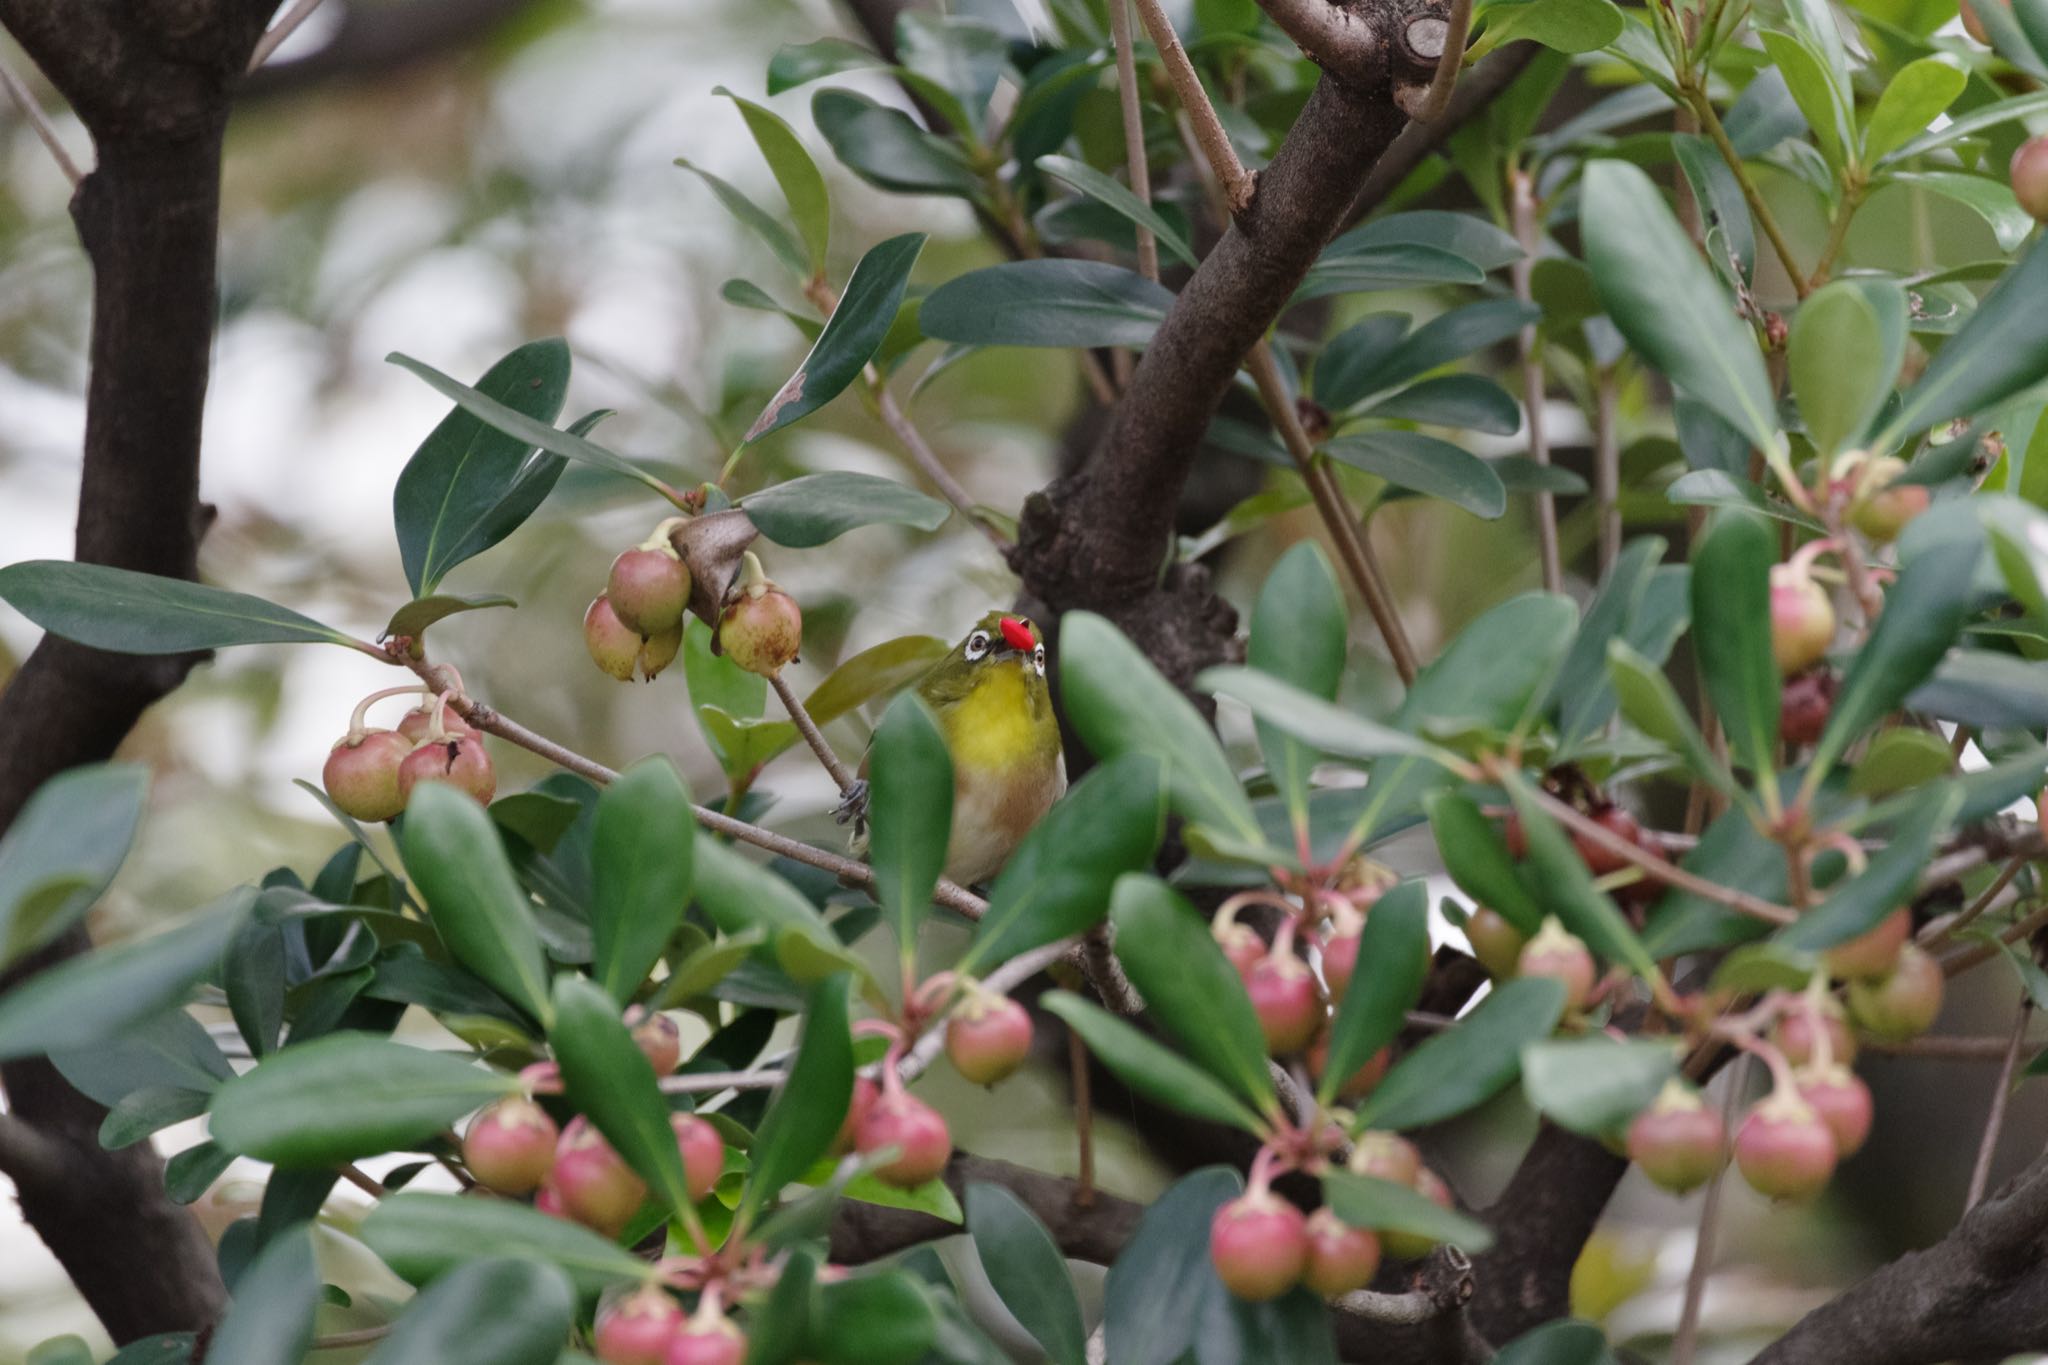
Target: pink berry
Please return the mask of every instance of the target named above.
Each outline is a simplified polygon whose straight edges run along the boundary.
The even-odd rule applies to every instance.
[[[346,736],[333,746],[323,768],[322,785],[337,807],[353,818],[363,821],[387,821],[403,811],[405,800],[398,777],[402,763],[412,751],[412,742],[394,730],[369,730],[352,743]]]
[[[1861,1079],[1840,1065],[1824,1069],[1806,1069],[1795,1073],[1801,1097],[1812,1107],[1831,1132],[1839,1155],[1845,1157],[1855,1154],[1865,1143],[1873,1123],[1874,1109],[1871,1092]]]
[[[747,1350],[747,1339],[730,1320],[720,1317],[709,1322],[694,1317],[685,1328],[670,1339],[664,1365],[743,1365]]]
[[[549,1184],[543,1184],[535,1194],[533,1204],[534,1210],[565,1221],[573,1221],[563,1204],[559,1191]]]
[[[2020,146],[2012,158],[2009,169],[2011,186],[2021,208],[2038,221],[2048,222],[2048,134],[2031,138]]]
[[[1517,974],[1525,978],[1546,978],[1559,981],[1565,988],[1565,1006],[1568,1011],[1580,1008],[1592,990],[1597,971],[1592,955],[1583,942],[1567,931],[1554,916],[1545,919],[1539,932],[1523,949],[1518,959]]]
[[[423,782],[444,783],[470,795],[480,803],[488,804],[495,792],[494,765],[480,737],[472,733],[439,741],[427,741],[408,754],[399,767],[400,790],[408,801],[416,787]]]
[[[1239,1299],[1257,1302],[1278,1298],[1300,1283],[1308,1264],[1309,1244],[1304,1215],[1291,1204],[1269,1192],[1248,1194],[1222,1205],[1211,1220],[1210,1253],[1217,1275],[1227,1289]]]
[[[1803,569],[1788,563],[1773,566],[1770,572],[1770,606],[1773,652],[1781,674],[1789,676],[1803,671],[1822,661],[1836,631],[1836,617],[1827,594]]]
[[[954,1014],[947,1027],[945,1046],[947,1055],[958,1072],[971,1083],[989,1085],[1008,1077],[1020,1067],[1028,1055],[1034,1030],[1025,1008],[1008,998],[985,994],[971,996]]]
[[[1336,1094],[1343,1099],[1356,1101],[1368,1096],[1384,1077],[1391,1064],[1391,1047],[1384,1047],[1372,1056],[1338,1087]],[[1326,1030],[1312,1042],[1306,1054],[1311,1075],[1321,1082],[1328,1059],[1328,1035]]]
[[[1670,1192],[1682,1194],[1706,1183],[1721,1167],[1726,1136],[1720,1114],[1703,1103],[1696,1090],[1672,1080],[1651,1106],[1637,1115],[1627,1130],[1627,1153],[1653,1183]]]
[[[1503,916],[1494,910],[1481,906],[1474,909],[1468,917],[1464,930],[1475,957],[1490,976],[1497,980],[1511,979],[1516,973],[1520,956],[1529,939]]]
[[[1257,932],[1244,924],[1234,923],[1214,929],[1214,935],[1225,956],[1236,970],[1241,980],[1248,978],[1253,968],[1266,957],[1267,945]]]
[[[1395,1133],[1378,1130],[1366,1130],[1355,1142],[1346,1166],[1351,1172],[1413,1188],[1424,1169],[1420,1153],[1411,1142]]]
[[[464,1164],[479,1184],[500,1194],[518,1196],[539,1188],[553,1167],[558,1126],[543,1108],[526,1098],[506,1098],[484,1109],[472,1120],[461,1141]]]
[[[1303,1283],[1316,1294],[1332,1298],[1366,1287],[1376,1274],[1382,1255],[1379,1239],[1368,1229],[1352,1227],[1339,1219],[1326,1207],[1310,1215],[1304,1225],[1309,1249]]]
[[[646,1187],[595,1128],[579,1116],[562,1132],[548,1184],[557,1195],[564,1211],[574,1220],[609,1236],[616,1236],[642,1205],[647,1195]]]
[[[899,1188],[917,1188],[942,1174],[952,1153],[950,1134],[944,1119],[929,1106],[909,1094],[883,1094],[874,1102],[857,1129],[856,1149],[864,1155],[888,1148],[897,1148],[900,1154],[873,1172],[878,1179]]]
[[[608,1365],[666,1365],[669,1343],[684,1323],[684,1314],[674,1298],[658,1286],[649,1285],[598,1310],[592,1340],[597,1359]]]
[[[674,1072],[681,1059],[682,1047],[679,1030],[673,1018],[656,1010],[647,1014],[630,1025],[633,1041],[646,1057],[657,1076],[665,1076]]]
[[[1824,960],[1832,975],[1846,979],[1866,979],[1882,977],[1894,970],[1901,950],[1912,934],[1911,914],[1902,908],[1887,916],[1875,928],[1826,950]]]
[[[1750,1112],[1740,1126],[1734,1144],[1736,1162],[1746,1182],[1758,1192],[1777,1199],[1800,1200],[1812,1197],[1827,1184],[1837,1160],[1836,1138],[1818,1114],[1796,1093],[1770,1096]]]
[[[415,744],[425,741],[431,732],[437,703],[430,702],[414,708],[401,717],[397,727],[397,731]],[[443,734],[449,737],[458,737],[472,733],[472,728],[451,705],[441,708]]]
[[[1826,1035],[1831,1062],[1845,1065],[1853,1060],[1856,1048],[1853,1035],[1838,1006],[1830,1000],[1818,1011],[1802,998],[1786,1010],[1777,1023],[1774,1033],[1774,1043],[1795,1067],[1808,1065],[1818,1059],[1821,1036]]]
[[[707,1120],[689,1114],[672,1114],[670,1121],[676,1136],[684,1170],[685,1190],[691,1200],[700,1201],[710,1193],[722,1176],[725,1162],[725,1142],[719,1130]]]
[[[834,1142],[832,1152],[841,1155],[854,1149],[859,1127],[881,1094],[879,1084],[863,1075],[857,1074],[854,1080],[847,1111]]]
[[[1322,952],[1322,970],[1332,1001],[1341,1001],[1355,973],[1361,937],[1356,931],[1334,933],[1325,943]]]
[[[1781,697],[1779,735],[1784,742],[1795,745],[1809,745],[1818,741],[1830,716],[1836,689],[1836,678],[1832,671],[1825,668],[1815,668],[1789,677],[1785,682]]]
[[[1628,859],[1588,836],[1576,832],[1571,835],[1573,844],[1581,859],[1596,877],[1612,874],[1633,865]],[[1609,804],[1591,815],[1591,819],[1607,831],[1631,844],[1638,844],[1643,836],[1640,824],[1620,807]]]
[[[621,681],[633,681],[643,639],[619,619],[606,597],[600,594],[587,608],[583,623],[586,646],[592,660],[607,674]]]
[[[802,616],[794,598],[768,583],[763,590],[744,589],[726,609],[717,629],[721,652],[741,669],[764,676],[772,676],[798,657],[802,638]]]
[[[1944,975],[1938,962],[1914,944],[1908,944],[1900,950],[1892,973],[1882,979],[1851,981],[1847,995],[1852,1020],[1866,1032],[1886,1041],[1904,1041],[1926,1032],[1938,1018],[1944,994]]]
[[[1400,1260],[1414,1260],[1427,1254],[1437,1245],[1434,1239],[1416,1233],[1385,1229],[1379,1235],[1383,1250],[1387,1256]],[[1445,1209],[1452,1209],[1456,1203],[1449,1188],[1436,1173],[1425,1166],[1419,1169],[1413,1182],[1415,1190]]]
[[[619,622],[644,637],[668,633],[679,625],[688,600],[691,583],[689,571],[671,549],[663,548],[633,548],[617,556],[610,569],[605,596]]]
[[[1324,1023],[1325,1011],[1309,968],[1290,954],[1270,953],[1254,967],[1246,981],[1246,989],[1270,1051],[1276,1055],[1298,1052],[1309,1044]]]

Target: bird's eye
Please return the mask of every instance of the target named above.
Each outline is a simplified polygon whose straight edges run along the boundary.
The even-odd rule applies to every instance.
[[[977,630],[968,637],[964,651],[966,659],[971,662],[978,661],[988,654],[991,642],[987,632]]]
[[[1034,668],[1040,676],[1044,676],[1046,669],[1046,656],[1044,644],[1040,643],[1034,648],[1033,657]]]

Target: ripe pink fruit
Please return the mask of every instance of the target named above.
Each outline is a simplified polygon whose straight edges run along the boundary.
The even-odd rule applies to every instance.
[[[873,1103],[859,1125],[856,1136],[856,1151],[866,1154],[893,1147],[901,1154],[873,1172],[878,1179],[900,1188],[916,1188],[941,1175],[952,1153],[950,1134],[944,1119],[930,1106],[907,1094],[883,1094]]]
[[[741,669],[764,676],[772,676],[798,657],[802,636],[802,615],[794,599],[759,574],[758,564],[750,561],[749,568],[756,581],[744,582],[726,608],[718,626],[720,651]]]
[[[1843,1157],[1854,1155],[1865,1143],[1873,1122],[1873,1102],[1869,1089],[1860,1078],[1840,1065],[1822,1069],[1806,1069],[1795,1073],[1801,1097],[1812,1107],[1832,1133],[1838,1154]]]
[[[1333,1298],[1367,1286],[1376,1274],[1382,1255],[1379,1239],[1369,1230],[1346,1225],[1326,1207],[1309,1215],[1305,1226],[1308,1248],[1304,1282],[1314,1293]]]
[[[512,1096],[483,1109],[471,1122],[461,1141],[464,1162],[473,1177],[483,1186],[503,1195],[520,1196],[539,1187],[552,1169],[559,1132],[556,1123],[542,1107],[527,1099]]]
[[[620,681],[632,681],[643,641],[637,633],[621,621],[605,596],[601,595],[592,601],[586,611],[583,624],[586,647],[592,659],[604,672]]]
[[[1246,989],[1271,1053],[1278,1055],[1299,1051],[1308,1045],[1324,1022],[1325,1012],[1313,976],[1308,967],[1290,954],[1270,953],[1253,968],[1246,981]]]
[[[617,1236],[646,1199],[647,1187],[588,1121],[577,1117],[563,1130],[548,1183],[570,1218],[608,1236]]]
[[[1831,974],[1843,979],[1868,979],[1886,976],[1895,968],[1902,947],[1912,935],[1911,913],[1902,908],[1889,915],[1872,929],[1827,950],[1823,958]]]
[[[1238,1298],[1256,1302],[1278,1298],[1300,1283],[1307,1266],[1310,1248],[1304,1215],[1292,1204],[1267,1191],[1246,1194],[1221,1206],[1211,1220],[1210,1253],[1217,1275],[1227,1289]]]
[[[1567,931],[1556,917],[1547,917],[1536,936],[1525,946],[1518,960],[1518,975],[1525,978],[1549,978],[1561,982],[1566,988],[1566,1010],[1577,1010],[1584,1002],[1594,985],[1597,970],[1592,955],[1583,942]]]
[[[725,1143],[719,1130],[707,1120],[688,1114],[671,1114],[670,1123],[675,1133],[684,1170],[685,1190],[691,1200],[700,1201],[710,1193],[722,1176],[725,1162]]]
[[[742,1365],[747,1351],[747,1340],[736,1326],[722,1316],[706,1321],[701,1314],[693,1318],[684,1329],[671,1338],[664,1365]]]
[[[1464,930],[1475,957],[1490,976],[1497,980],[1511,979],[1516,973],[1521,953],[1528,943],[1527,937],[1498,912],[1482,906],[1474,909],[1468,917]]]
[[[1369,1095],[1385,1075],[1391,1064],[1391,1047],[1382,1047],[1337,1088],[1338,1098],[1355,1101]],[[1323,1077],[1328,1057],[1328,1031],[1318,1035],[1307,1051],[1307,1059],[1311,1075],[1320,1081]]]
[[[650,1012],[632,1024],[631,1031],[633,1041],[646,1057],[658,1077],[672,1074],[681,1061],[682,1046],[678,1026],[670,1016],[657,1011]]]
[[[1782,691],[1779,727],[1780,738],[1788,744],[1807,745],[1818,741],[1830,716],[1836,689],[1836,678],[1832,671],[1825,668],[1815,668],[1788,678]]]
[[[2038,221],[2048,222],[2048,134],[2031,138],[2020,146],[2012,158],[2009,169],[2011,186],[2021,208]]]
[[[535,1210],[565,1221],[573,1221],[562,1203],[560,1193],[551,1185],[543,1184],[535,1194],[533,1204]]]
[[[1856,1051],[1854,1037],[1838,1006],[1830,1000],[1817,1011],[1802,998],[1791,1006],[1778,1020],[1773,1041],[1794,1067],[1804,1066],[1817,1060],[1821,1035],[1828,1039],[1830,1059],[1835,1063],[1846,1064],[1853,1060]]]
[[[404,809],[405,797],[400,786],[399,770],[412,748],[412,742],[394,730],[369,730],[353,742],[346,736],[333,746],[323,768],[322,783],[329,797],[345,813],[360,821],[379,821],[392,819]]]
[[[593,1343],[596,1358],[608,1365],[665,1365],[669,1343],[684,1322],[684,1314],[675,1299],[658,1286],[648,1285],[600,1309],[595,1320]]]
[[[1355,1174],[1385,1180],[1407,1187],[1413,1188],[1424,1169],[1420,1154],[1411,1142],[1395,1133],[1378,1130],[1366,1130],[1355,1142],[1346,1167]]]
[[[954,1012],[946,1030],[945,1051],[957,1071],[968,1081],[983,1085],[993,1084],[1013,1074],[1028,1056],[1034,1030],[1028,1012],[1013,1000],[983,992],[971,994]]]
[[[1735,1160],[1746,1182],[1760,1193],[1776,1199],[1801,1200],[1813,1196],[1828,1183],[1837,1160],[1836,1138],[1818,1114],[1796,1093],[1774,1094],[1752,1109],[1739,1128],[1735,1141]]]
[[[690,573],[671,548],[634,548],[619,554],[610,568],[605,596],[619,622],[642,636],[653,636],[668,633],[680,624],[690,591]]]
[[[1915,945],[1908,944],[1900,950],[1893,973],[1879,980],[1851,981],[1848,993],[1849,1011],[1854,1022],[1866,1032],[1886,1041],[1904,1041],[1928,1031],[1939,1015],[1944,993],[1944,977],[1939,963]]]
[[[1428,1254],[1437,1244],[1435,1240],[1420,1234],[1383,1228],[1378,1235],[1385,1255],[1400,1260],[1413,1260]],[[1448,1186],[1427,1166],[1419,1168],[1412,1184],[1416,1191],[1446,1209],[1454,1208],[1455,1200]]]
[[[1726,1135],[1719,1113],[1704,1104],[1695,1089],[1675,1080],[1668,1082],[1659,1097],[1633,1120],[1627,1132],[1627,1153],[1653,1183],[1670,1192],[1682,1194],[1707,1182],[1721,1166]]]
[[[1322,953],[1322,968],[1332,1001],[1341,1001],[1355,973],[1361,937],[1355,930],[1336,933],[1325,942]]]
[[[1773,653],[1781,674],[1789,676],[1805,670],[1822,661],[1834,636],[1837,620],[1827,593],[1800,567],[1789,563],[1774,565],[1770,572],[1770,606]]]
[[[880,1095],[880,1087],[875,1081],[863,1075],[856,1074],[851,1092],[848,1109],[831,1149],[835,1155],[841,1155],[854,1149],[859,1127]]]
[[[430,734],[436,703],[429,702],[407,712],[399,721],[397,731],[415,744],[424,742]],[[452,705],[442,709],[443,734],[450,737],[458,737],[472,733],[472,729]]]
[[[401,792],[408,801],[417,785],[423,782],[444,783],[470,795],[480,803],[488,804],[495,792],[494,765],[479,736],[471,733],[437,742],[425,742],[407,755],[400,765],[398,775]]]
[[[1248,979],[1252,970],[1266,955],[1267,945],[1254,929],[1233,921],[1230,925],[1215,928],[1213,933],[1225,956],[1236,970],[1241,979]]]

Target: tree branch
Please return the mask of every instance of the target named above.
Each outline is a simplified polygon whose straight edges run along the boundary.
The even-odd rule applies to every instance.
[[[1308,57],[1327,72],[1345,78],[1367,78],[1377,57],[1380,38],[1363,13],[1331,0],[1257,0],[1261,9]]]

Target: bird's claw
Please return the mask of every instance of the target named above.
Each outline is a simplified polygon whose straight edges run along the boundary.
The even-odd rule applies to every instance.
[[[857,778],[846,790],[834,814],[835,822],[843,825],[851,823],[857,831],[863,828],[866,822],[869,794],[869,784],[867,780]]]

